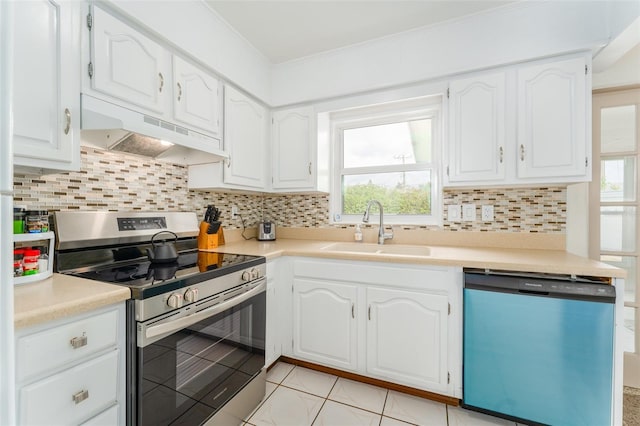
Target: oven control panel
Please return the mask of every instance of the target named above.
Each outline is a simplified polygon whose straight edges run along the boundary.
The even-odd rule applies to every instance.
[[[130,217],[126,218],[118,217],[117,219],[118,227],[119,231],[146,230],[153,229],[167,229],[166,218],[162,216],[157,217]]]

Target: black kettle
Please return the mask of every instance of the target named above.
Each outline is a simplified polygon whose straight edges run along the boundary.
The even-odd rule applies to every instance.
[[[153,263],[166,263],[175,262],[178,258],[178,254],[174,245],[178,238],[176,234],[170,231],[160,231],[152,236],[151,240],[152,248],[147,248],[147,253],[149,260]],[[164,233],[171,233],[174,237],[174,242],[170,242],[166,241],[157,243],[154,240],[158,235]]]

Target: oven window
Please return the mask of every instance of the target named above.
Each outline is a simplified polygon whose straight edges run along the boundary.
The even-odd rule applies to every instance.
[[[138,350],[137,359],[139,377],[137,387],[138,425],[201,425],[260,372],[265,362],[264,346],[266,297],[264,292],[218,315],[211,317]]]

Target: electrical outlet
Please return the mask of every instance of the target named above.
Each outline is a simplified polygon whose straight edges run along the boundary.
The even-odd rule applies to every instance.
[[[447,208],[447,217],[448,221],[453,222],[457,222],[461,221],[461,205],[448,205]]]
[[[494,218],[494,206],[492,205],[482,205],[481,208],[481,217],[483,222],[493,222]]]
[[[231,217],[235,219],[238,214],[238,207],[236,205],[232,205],[231,208]]]
[[[476,219],[476,205],[474,204],[464,204],[462,207],[462,220],[465,221],[475,221]]]

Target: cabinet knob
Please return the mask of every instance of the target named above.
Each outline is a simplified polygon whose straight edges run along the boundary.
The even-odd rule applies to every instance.
[[[180,83],[178,81],[177,85],[178,89],[178,94],[177,99],[178,103],[181,99],[182,93],[182,88]]]
[[[66,135],[69,134],[71,123],[71,114],[69,109],[65,107],[65,111],[64,111],[66,119],[66,125],[64,130],[64,134]]]
[[[71,396],[75,404],[78,404],[83,401],[89,398],[89,391],[87,390],[82,390]]]
[[[231,157],[229,156],[227,160],[227,168],[230,168],[231,162]]]
[[[159,92],[162,92],[164,84],[164,78],[162,73],[161,72],[158,74],[159,78]]]
[[[88,344],[88,340],[87,336],[83,333],[83,335],[78,337],[75,337],[70,340],[70,343],[73,348],[74,349],[78,349],[87,345]]]

